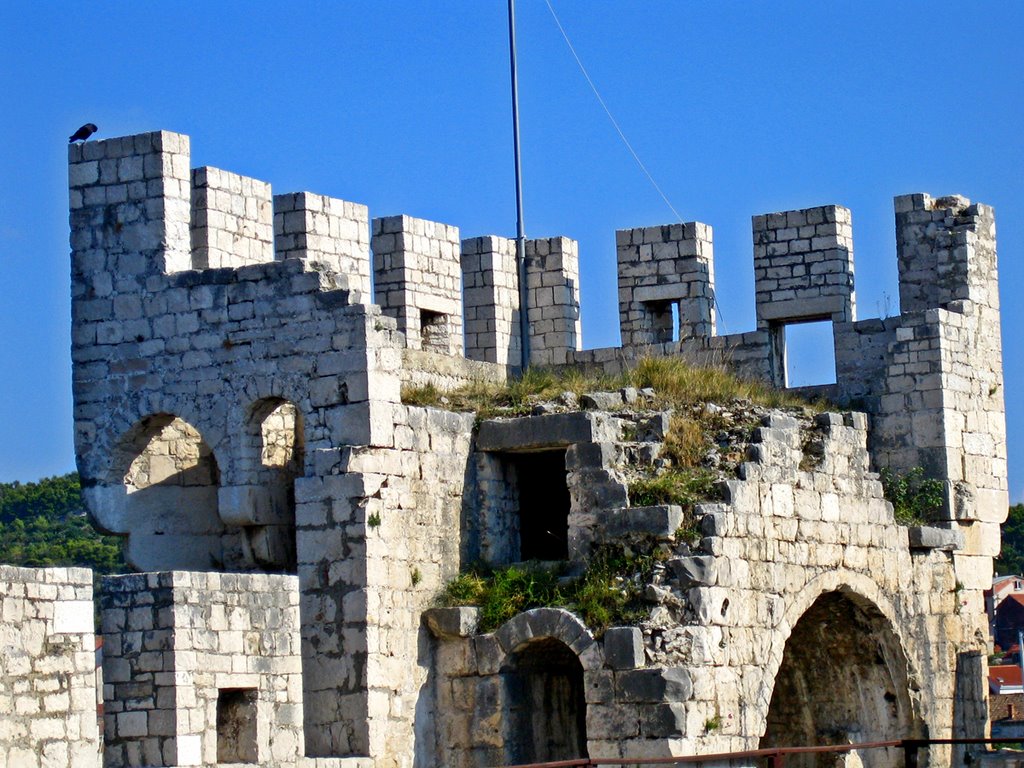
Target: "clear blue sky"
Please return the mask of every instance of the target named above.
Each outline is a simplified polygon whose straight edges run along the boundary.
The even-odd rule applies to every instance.
[[[27,480],[72,470],[66,137],[86,120],[99,124],[101,138],[163,128],[192,135],[193,165],[213,165],[269,181],[277,192],[309,190],[368,204],[373,217],[404,213],[459,225],[463,235],[514,234],[505,2],[369,2],[340,3],[2,3],[0,10],[0,102],[4,116],[0,157],[0,480]],[[1024,5],[1010,3],[635,3],[553,0],[565,27],[623,129],[681,216],[714,226],[717,285],[726,332],[753,328],[750,215],[835,202],[853,209],[859,317],[898,312],[891,197],[908,192],[958,193],[995,206],[998,220],[1012,501],[1024,500],[1024,303],[1015,295],[1024,278],[1024,80],[1021,67]],[[673,216],[634,164],[580,74],[542,0],[520,0],[518,24],[527,233],[531,236],[563,234],[580,240],[584,343],[588,347],[617,344],[614,229],[671,222]]]

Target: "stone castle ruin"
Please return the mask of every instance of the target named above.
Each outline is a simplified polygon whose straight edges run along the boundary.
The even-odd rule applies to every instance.
[[[546,407],[529,416],[489,419],[401,402],[402,387],[505,381],[520,358],[519,288],[512,241],[495,235],[462,239],[454,226],[402,216],[370,220],[365,206],[308,193],[273,195],[268,184],[214,168],[190,169],[188,136],[155,132],[70,147],[75,446],[88,511],[102,528],[125,537],[127,558],[140,573],[104,578],[97,602],[103,639],[101,759],[94,715],[92,593],[88,571],[0,568],[3,596],[0,766],[186,766],[241,762],[269,766],[485,766],[576,757],[652,757],[745,750],[768,746],[985,735],[987,628],[983,602],[1008,505],[994,211],[961,197],[901,196],[895,200],[901,315],[857,320],[850,211],[834,205],[753,217],[757,329],[716,336],[712,229],[698,222],[617,232],[621,348],[580,350],[577,243],[565,237],[529,240],[526,249],[531,364],[619,372],[646,355],[717,361],[750,378],[785,388],[786,327],[811,320],[832,321],[837,377],[830,399],[853,410],[811,416],[762,408],[737,478],[724,481],[722,499],[697,505],[698,535],[674,550],[649,592],[650,617],[598,633],[567,609],[538,607],[484,632],[474,608],[434,608],[441,587],[473,562],[496,566],[532,559],[565,561],[578,571],[601,541],[637,534],[671,544],[684,514],[678,506],[630,504],[627,473],[662,452],[670,417],[635,390],[594,394],[587,407]],[[930,526],[897,526],[876,472],[917,468],[945,484],[945,520]],[[871,767],[902,760],[894,749],[859,755]],[[933,747],[929,760],[948,764],[951,752]]]

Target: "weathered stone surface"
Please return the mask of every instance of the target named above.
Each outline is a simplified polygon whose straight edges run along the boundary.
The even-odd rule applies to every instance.
[[[663,538],[673,537],[683,520],[683,511],[678,505],[658,505],[647,507],[629,507],[613,509],[601,517],[602,532],[607,537],[616,537],[632,534],[648,534]]]
[[[303,742],[303,709],[298,582],[294,576],[181,572],[105,577],[100,603],[103,612],[105,689],[105,766],[213,764],[219,762],[258,762],[270,765],[293,764],[300,758]],[[230,728],[233,737],[225,742],[225,728]]]
[[[692,693],[692,684],[688,672],[683,669],[659,669],[655,668],[620,672],[616,674],[616,693],[625,702],[683,702],[689,699]]]
[[[99,768],[98,733],[95,712],[96,697],[95,650],[91,570],[79,568],[20,568],[0,564],[0,752],[0,763],[12,766],[40,765],[55,768]]]
[[[647,757],[753,748],[763,743],[960,733],[954,713],[981,711],[985,690],[962,661],[984,651],[983,601],[1007,496],[994,213],[960,197],[905,196],[896,200],[901,316],[856,321],[850,212],[836,205],[768,214],[753,219],[757,330],[716,337],[712,229],[697,222],[617,232],[622,348],[580,351],[577,243],[556,237],[526,243],[531,362],[620,374],[644,356],[681,356],[784,387],[786,323],[831,320],[838,368],[834,396],[868,412],[816,415],[724,404],[698,414],[717,426],[708,467],[745,457],[718,501],[695,505],[701,539],[675,542],[678,507],[627,508],[630,482],[663,468],[672,413],[654,411],[654,391],[594,393],[582,405],[564,394],[532,417],[474,423],[474,415],[404,405],[401,388],[503,383],[519,360],[518,279],[511,241],[495,237],[460,240],[456,227],[404,216],[373,220],[364,206],[305,193],[272,195],[268,184],[211,168],[190,170],[188,137],[163,132],[74,146],[69,150],[76,453],[90,514],[127,541],[128,558],[142,569],[190,569],[110,580],[105,591],[107,763],[199,765],[248,754],[218,752],[215,691],[227,691],[225,722],[242,734],[249,690],[259,689],[261,765],[374,765],[510,764],[509,717],[531,710],[523,690],[548,692],[572,729],[584,722],[590,755]],[[519,614],[493,635],[473,635],[472,610],[423,613],[461,566],[477,562],[503,568],[529,550],[529,536],[556,538],[573,574],[582,572],[602,538],[617,539],[631,556],[648,555],[653,532],[657,556],[638,591],[652,601],[637,626],[610,629],[602,642],[571,612],[547,608]],[[0,690],[6,764],[87,764],[87,720],[62,717],[89,708],[89,689],[52,687],[88,659],[43,650],[87,628],[87,599],[45,578],[12,580],[3,598],[4,682],[37,673],[40,688]],[[945,485],[947,528],[910,530],[896,526],[874,467],[903,472],[919,466]],[[262,571],[298,573],[298,588],[264,585]],[[33,623],[32,610],[56,601],[52,634]],[[42,750],[23,750],[24,734],[43,743]],[[368,304],[372,270],[380,307]],[[795,680],[809,681],[806,696],[791,693]],[[748,445],[746,423],[762,420]],[[857,723],[851,711],[878,715]],[[853,675],[859,686],[832,685]]]
[[[711,586],[715,584],[717,575],[716,561],[714,557],[708,556],[690,556],[682,558],[673,558],[668,563],[681,589],[688,589],[695,586]]]
[[[964,537],[962,533],[952,529],[929,526],[913,526],[908,529],[909,543],[912,549],[938,549],[948,551],[964,548]]]
[[[615,410],[620,408],[624,405],[624,400],[622,394],[618,392],[592,392],[584,394],[580,398],[580,403],[583,408],[589,410]]]
[[[433,608],[424,612],[424,619],[436,637],[444,639],[456,637],[467,637],[475,633],[479,618],[479,609],[472,607],[449,607],[445,608]]]
[[[603,638],[605,657],[609,666],[617,670],[635,669],[644,665],[644,651],[642,633],[638,627],[613,627],[606,630]]]
[[[525,417],[513,419],[492,419],[481,423],[476,439],[476,448],[481,451],[526,450],[553,447],[563,447],[576,443],[587,443],[598,442],[598,426],[593,415],[580,413]]]

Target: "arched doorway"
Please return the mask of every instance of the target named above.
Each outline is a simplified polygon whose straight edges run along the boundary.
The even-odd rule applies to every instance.
[[[504,736],[506,762],[513,764],[554,761],[586,757],[586,711],[583,668],[576,654],[561,641],[550,637],[532,640],[521,646],[511,654],[501,670],[507,713]]]
[[[918,735],[918,722],[910,692],[908,661],[900,643],[888,620],[873,604],[851,593],[836,591],[821,595],[797,622],[786,644],[784,656],[776,678],[761,747],[842,744],[894,740]],[[871,768],[884,768],[901,764],[900,750],[870,749],[852,758]],[[786,761],[802,768],[824,768],[838,764],[836,754],[789,755]]]

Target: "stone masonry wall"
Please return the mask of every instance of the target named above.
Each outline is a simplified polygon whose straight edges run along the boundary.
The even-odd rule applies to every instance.
[[[250,264],[272,261],[274,257],[273,232],[273,216],[270,184],[215,168],[203,166],[192,170],[192,195],[191,202],[192,230],[192,266],[197,269],[229,267],[234,268]]]
[[[376,299],[386,313],[398,320],[398,329],[403,333],[410,348],[432,350],[453,355],[461,355],[463,351],[463,313],[461,295],[461,271],[459,251],[459,232],[457,227],[407,216],[374,219],[372,242]]]
[[[68,568],[31,569],[0,566],[0,743],[0,765],[16,768],[96,768],[100,765],[96,705],[96,657],[92,594],[92,574],[88,569]]]
[[[991,559],[999,550],[999,527],[1008,509],[1005,446],[1005,433],[994,214],[990,207],[957,196],[935,199],[927,195],[906,195],[895,199],[901,306],[900,319],[888,319],[880,326],[836,324],[837,368],[858,373],[838,380],[845,397],[858,398],[873,416],[870,444],[875,464],[903,473],[916,466],[946,483],[947,524],[965,535],[965,547],[956,553],[957,576],[976,622],[964,628],[965,642],[976,644],[986,635],[982,592],[991,585]]]
[[[715,335],[714,269],[711,226],[696,222],[616,231],[620,325],[623,346],[654,344]],[[678,327],[673,328],[672,304],[677,307]]]
[[[185,766],[246,762],[269,766],[294,765],[303,754],[302,682],[299,631],[299,594],[295,577],[246,574],[189,573],[180,571],[105,577],[101,597],[104,644],[105,765],[114,768],[122,766]]]
[[[338,285],[352,292],[353,303],[369,303],[371,298],[370,253],[368,208],[362,205],[308,192],[274,195],[274,243],[276,258],[280,260],[297,258],[324,265],[344,278]]]
[[[831,205],[807,209],[761,215],[753,217],[755,298],[759,329],[773,322],[826,318],[839,322],[855,320],[852,224],[850,211],[840,206]]]
[[[419,617],[445,582],[457,573],[460,565],[458,532],[463,514],[463,493],[473,421],[472,415],[395,405],[390,413],[388,440],[319,456],[324,476],[297,482],[300,570],[309,586],[304,597],[304,614],[318,617],[325,629],[307,637],[306,705],[312,707],[317,729],[307,736],[307,754],[371,754],[380,766],[411,766],[414,744],[421,736],[433,704],[420,694],[430,665],[423,652]],[[305,544],[318,539],[318,548]]]
[[[528,315],[531,332],[530,351],[531,364],[538,365],[564,364],[570,360],[572,353],[581,348],[582,342],[580,313],[578,243],[564,236],[526,241],[526,268],[528,288]]]
[[[570,614],[542,608],[522,614],[491,634],[475,634],[473,609],[446,609],[427,614],[436,644],[438,762],[449,766],[479,766],[507,762],[511,739],[507,719],[514,693],[503,677],[512,653],[546,637],[565,644],[579,657],[586,695],[586,730],[591,758],[639,758],[758,749],[776,715],[788,706],[793,723],[814,722],[819,728],[812,738],[867,741],[927,734],[939,738],[951,736],[954,697],[972,694],[955,689],[961,604],[950,551],[963,543],[949,532],[896,526],[876,475],[869,471],[864,416],[824,414],[811,426],[777,413],[766,420],[740,479],[728,483],[727,500],[698,506],[703,534],[698,551],[668,561],[667,578],[653,591],[658,603],[639,627],[608,630],[600,642]],[[864,624],[830,626],[821,642],[836,643],[824,656],[804,656],[806,633],[819,631],[835,609]],[[820,679],[825,687],[773,703],[774,686],[794,669],[806,679]],[[882,673],[876,682],[836,686],[845,669],[855,670],[866,664],[857,674]],[[873,765],[894,765],[901,755],[866,758]],[[626,508],[621,514],[646,520],[650,511]],[[856,648],[879,648],[861,660]]]
[[[305,602],[303,628],[308,684],[343,690],[345,669],[317,656],[315,645],[333,633],[333,617],[312,610],[322,585],[319,563],[335,557],[332,541],[322,536],[306,539],[307,551],[278,557],[274,552],[297,545],[286,537],[271,546],[265,541],[270,526],[263,512],[266,488],[253,484],[253,465],[260,465],[260,441],[252,439],[254,418],[268,402],[288,401],[301,417],[305,455],[301,476],[319,477],[324,452],[390,440],[391,416],[377,417],[378,405],[399,401],[400,337],[395,337],[395,323],[377,308],[353,303],[353,294],[339,287],[340,276],[300,258],[230,269],[191,271],[188,138],[164,132],[71,147],[73,360],[77,459],[87,506],[101,527],[128,536],[128,556],[139,569],[177,568],[259,570],[271,562],[298,562]],[[184,500],[188,485],[158,484],[137,492],[123,483],[133,457],[155,448],[151,441],[137,439],[154,424],[179,418],[200,436],[215,467],[198,506]],[[308,705],[306,737],[321,748],[309,754],[350,754],[346,745],[331,740],[333,702],[324,702],[324,711]]]
[[[488,236],[462,240],[461,259],[465,312],[466,358],[517,366],[521,365],[519,306],[519,282],[516,261],[516,241],[507,238]]]

